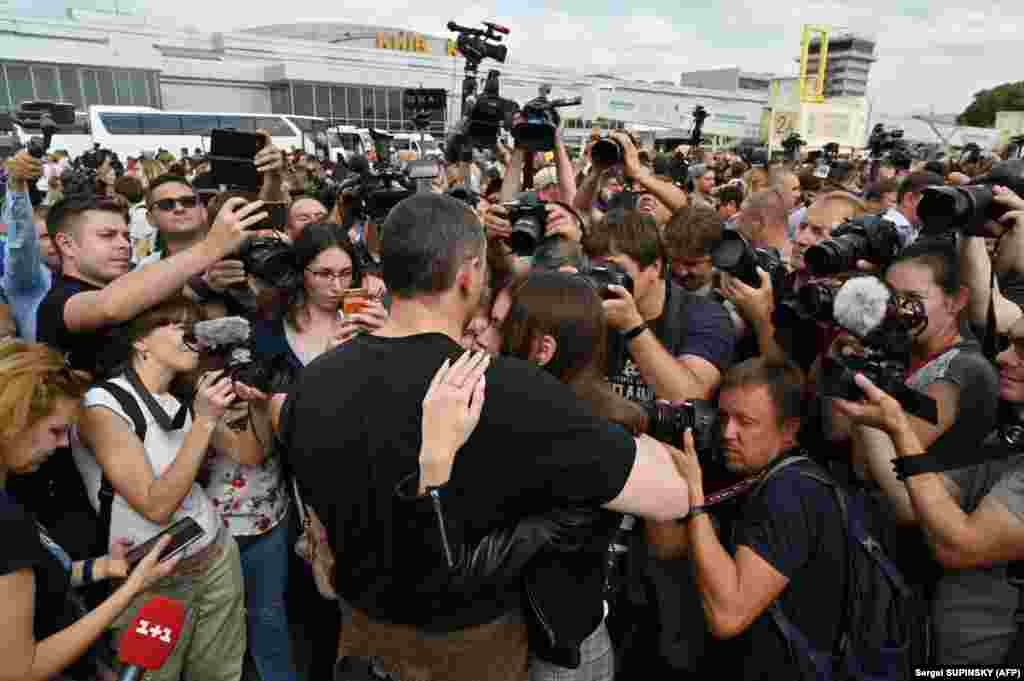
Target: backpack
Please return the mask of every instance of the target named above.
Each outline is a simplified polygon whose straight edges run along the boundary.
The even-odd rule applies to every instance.
[[[137,400],[130,392],[112,381],[104,381],[93,386],[105,390],[112,395],[132,422],[134,433],[144,445],[147,431],[147,421]],[[115,496],[115,491],[110,480],[101,469],[101,479],[98,494],[98,520],[99,524],[97,544],[99,553],[103,554],[108,551],[109,545],[113,503]],[[187,409],[191,413],[191,404]]]
[[[823,469],[815,465],[812,469],[805,466],[798,471],[801,476],[814,480],[827,487],[835,498],[847,536],[847,577],[842,610],[842,630],[834,651],[815,650],[806,637],[784,613],[777,599],[767,611],[786,640],[791,655],[802,672],[802,678],[817,681],[901,681],[912,676],[912,666],[926,664],[928,644],[927,609],[879,543],[866,529],[868,517],[864,498],[843,490]],[[757,495],[771,475],[786,466],[811,462],[806,456],[791,456],[773,466],[752,492]]]

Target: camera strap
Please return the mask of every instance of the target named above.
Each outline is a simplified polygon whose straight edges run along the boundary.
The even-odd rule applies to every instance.
[[[185,424],[186,417],[190,410],[188,404],[182,403],[173,419],[165,411],[142,382],[134,368],[130,367],[125,371],[125,378],[140,397],[145,406],[162,430],[167,431],[180,430]]]

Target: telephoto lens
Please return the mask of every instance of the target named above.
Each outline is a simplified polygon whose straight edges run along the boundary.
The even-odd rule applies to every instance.
[[[591,157],[593,162],[605,165],[615,165],[623,162],[623,149],[619,141],[609,137],[605,137],[595,142],[591,149]]]
[[[952,231],[958,231],[968,236],[990,236],[985,227],[989,220],[998,222],[1009,209],[994,201],[994,193],[989,185],[969,185],[967,186],[933,186],[925,189],[917,209],[922,225],[922,232],[926,234],[937,235]]]

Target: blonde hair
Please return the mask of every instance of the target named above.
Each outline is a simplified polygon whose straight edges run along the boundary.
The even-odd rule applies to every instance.
[[[0,342],[0,439],[9,440],[33,426],[40,420],[51,414],[59,400],[70,400],[78,402],[83,398],[91,382],[91,377],[87,373],[70,369],[65,362],[63,355],[44,344],[9,339]]]

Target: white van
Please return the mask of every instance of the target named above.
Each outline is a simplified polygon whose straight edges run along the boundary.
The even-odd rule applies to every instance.
[[[423,159],[441,156],[442,152],[439,148],[438,143],[432,135],[428,134],[423,134],[421,139],[420,133],[396,133],[388,143],[389,145],[394,147],[398,152],[411,151],[415,153],[418,159]]]
[[[339,153],[346,163],[353,155],[363,155],[369,158],[374,149],[372,140],[367,129],[358,129],[353,126],[342,125],[329,128],[327,134],[330,151],[331,160],[337,162]]]

